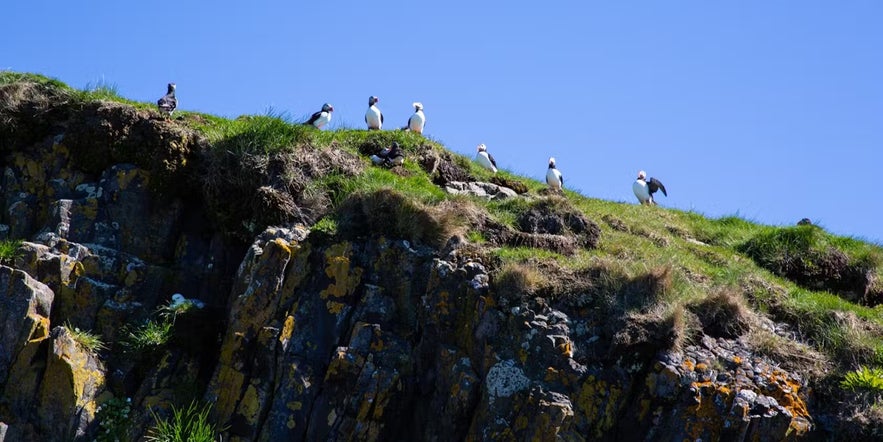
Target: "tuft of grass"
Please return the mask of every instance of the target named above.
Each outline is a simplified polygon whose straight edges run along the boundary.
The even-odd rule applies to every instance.
[[[14,262],[21,254],[20,248],[22,244],[22,240],[4,240],[0,242],[0,265],[11,266]]]
[[[546,282],[545,278],[535,264],[527,263],[508,263],[503,265],[499,272],[494,279],[493,285],[497,292],[499,297],[511,300],[518,300],[526,297],[535,295]]]
[[[186,407],[180,408],[172,406],[172,414],[169,419],[161,419],[151,409],[151,413],[156,423],[147,432],[145,440],[152,442],[213,442],[218,440],[219,434],[222,430],[215,424],[209,421],[209,415],[211,408],[210,404],[199,405],[195,400]]]
[[[82,330],[77,327],[73,327],[68,321],[63,325],[68,331],[75,342],[83,349],[91,353],[96,353],[105,349],[106,346],[98,335],[86,330]]]
[[[840,384],[841,388],[852,391],[871,393],[877,395],[883,394],[883,369],[875,367],[871,367],[861,366],[861,367],[846,374]]]
[[[135,328],[126,327],[123,331],[124,334],[121,343],[126,351],[133,353],[140,353],[146,350],[151,350],[156,349],[166,344],[172,336],[172,323],[167,320],[159,321],[150,320]]]
[[[697,315],[706,333],[714,337],[720,337],[735,339],[749,331],[754,321],[751,311],[746,304],[741,294],[733,289],[723,289],[710,294],[704,299],[690,306],[691,310]]]

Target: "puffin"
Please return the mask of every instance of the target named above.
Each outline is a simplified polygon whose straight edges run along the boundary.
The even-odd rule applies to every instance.
[[[333,110],[334,110],[332,105],[328,103],[324,103],[321,110],[312,114],[309,120],[303,124],[312,125],[320,130],[327,124],[331,121],[332,117]]]
[[[379,108],[375,104],[379,102],[379,98],[375,96],[370,96],[368,102],[369,106],[367,111],[365,115],[365,121],[367,125],[369,130],[379,130],[382,128],[383,120],[383,116]]]
[[[633,184],[633,191],[640,204],[645,204],[652,205],[656,204],[652,195],[660,189],[664,195],[667,196],[666,190],[662,182],[655,178],[646,179],[646,171],[640,170],[636,180]]]
[[[560,171],[556,167],[555,157],[551,157],[549,160],[547,173],[546,176],[546,181],[550,188],[557,190],[562,190],[564,181],[563,176]]]
[[[390,148],[383,150],[377,154],[371,156],[372,163],[376,165],[394,166],[403,164],[404,160],[404,155],[400,148],[399,144],[397,142],[393,142]]]
[[[162,113],[170,116],[177,106],[177,100],[175,95],[176,83],[168,83],[167,89],[167,93],[161,98],[157,102],[158,109]]]
[[[416,132],[422,134],[426,121],[426,119],[423,110],[423,106],[421,102],[416,102],[412,104],[414,105],[415,111],[413,115],[409,118],[407,127],[404,129]]]
[[[477,153],[475,159],[476,162],[483,167],[489,170],[493,173],[497,173],[497,168],[496,163],[492,155],[490,155],[487,151],[486,145],[482,143],[477,146]]]

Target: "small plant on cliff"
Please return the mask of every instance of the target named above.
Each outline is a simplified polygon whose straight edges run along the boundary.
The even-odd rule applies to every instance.
[[[95,419],[99,422],[99,429],[95,441],[98,442],[116,442],[130,440],[129,432],[132,422],[130,418],[131,406],[131,398],[112,398],[99,406]]]
[[[219,431],[215,424],[209,422],[208,417],[210,410],[210,404],[199,405],[194,401],[185,408],[178,408],[172,405],[172,416],[168,419],[161,419],[152,411],[156,424],[148,430],[145,440],[153,442],[211,442],[216,441]]]
[[[172,323],[166,320],[160,321],[149,320],[136,328],[125,327],[124,332],[122,343],[126,350],[135,353],[139,353],[160,347],[168,342],[172,333]]]
[[[20,247],[23,241],[19,240],[5,240],[0,242],[0,265],[11,265],[20,254]]]
[[[94,353],[105,349],[106,347],[99,336],[89,331],[78,328],[73,326],[69,323],[65,323],[64,327],[67,329],[73,339],[80,347],[89,352]]]
[[[877,368],[871,368],[863,366],[858,369],[846,374],[843,380],[840,384],[842,388],[853,391],[864,393],[869,393],[877,397],[883,394],[883,369]]]

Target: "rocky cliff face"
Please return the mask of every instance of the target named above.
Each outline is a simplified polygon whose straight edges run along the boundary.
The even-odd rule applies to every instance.
[[[111,398],[131,398],[132,410],[126,436],[136,441],[169,406],[197,399],[212,404],[211,419],[224,427],[225,441],[339,440],[773,440],[824,437],[807,380],[754,351],[743,334],[722,332],[711,325],[699,337],[684,341],[678,319],[656,321],[652,311],[626,307],[597,294],[614,274],[600,266],[553,297],[524,291],[494,271],[489,257],[457,236],[437,238],[432,213],[416,219],[424,229],[408,235],[405,229],[385,229],[377,208],[390,201],[384,190],[340,204],[352,225],[336,234],[319,234],[296,222],[264,227],[247,243],[224,229],[187,176],[209,144],[201,136],[155,114],[114,103],[92,103],[78,108],[34,86],[12,85],[0,90],[6,105],[3,134],[2,221],[8,238],[23,239],[20,256],[9,266],[0,266],[0,390],[0,415],[6,440],[92,440],[99,430],[98,407]],[[601,235],[592,221],[572,215],[559,222],[545,218],[554,207],[528,213],[519,232],[479,220],[491,239],[573,248],[594,246]],[[151,318],[177,292],[206,305],[175,316],[170,340],[155,348],[133,351],[124,345],[127,331]],[[613,294],[636,306],[660,296],[671,278],[665,269],[619,284]],[[105,344],[105,349],[85,349],[71,333],[92,329]],[[758,326],[786,336],[780,326],[768,319]]]

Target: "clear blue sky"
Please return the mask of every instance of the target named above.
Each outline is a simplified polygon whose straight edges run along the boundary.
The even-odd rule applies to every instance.
[[[92,1],[80,3],[57,1],[4,4],[0,44],[0,68],[42,73],[79,87],[102,82],[115,85],[122,96],[151,102],[163,95],[166,82],[176,81],[181,108],[233,117],[275,109],[301,119],[328,101],[336,107],[332,127],[362,127],[368,95],[377,95],[389,127],[404,125],[414,100],[425,103],[427,135],[470,157],[478,143],[485,143],[503,168],[541,179],[549,156],[556,156],[567,186],[589,196],[634,203],[631,184],[639,168],[664,181],[670,193],[660,204],[713,216],[736,215],[767,224],[789,225],[806,216],[836,233],[883,243],[882,197],[883,148],[883,1],[834,1],[653,2],[413,2],[252,2]]]

